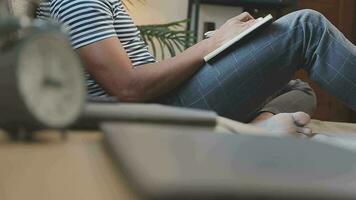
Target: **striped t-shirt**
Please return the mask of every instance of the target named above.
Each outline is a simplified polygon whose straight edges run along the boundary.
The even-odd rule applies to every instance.
[[[41,0],[40,6],[37,13],[37,17],[43,19],[51,19],[60,23],[67,27],[69,30],[69,35],[73,48],[77,49],[110,37],[118,37],[133,64],[134,67],[144,64],[155,62],[154,57],[150,54],[146,45],[142,39],[139,31],[125,10],[121,1],[119,0]],[[93,78],[87,73],[87,82],[88,94],[91,96],[107,96],[107,94]]]

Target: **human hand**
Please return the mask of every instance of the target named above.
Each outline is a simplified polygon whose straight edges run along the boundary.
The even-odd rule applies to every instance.
[[[216,31],[212,32],[207,36],[215,41],[214,42],[217,46],[221,46],[222,45],[233,38],[234,37],[244,31],[250,27],[255,23],[255,19],[247,12],[245,12],[235,17],[230,19],[218,29]]]

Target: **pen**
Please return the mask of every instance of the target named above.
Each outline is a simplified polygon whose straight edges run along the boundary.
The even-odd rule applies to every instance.
[[[204,34],[205,38],[209,38],[213,36],[215,33],[215,31],[209,31]]]

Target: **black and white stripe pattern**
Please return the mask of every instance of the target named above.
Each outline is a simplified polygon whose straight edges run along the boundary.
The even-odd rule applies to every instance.
[[[129,57],[135,67],[144,64],[155,62],[155,61],[142,39],[139,31],[125,10],[120,0],[41,0],[41,3],[37,13],[38,18],[45,19],[52,19],[62,24],[68,28],[71,41],[73,48],[77,49],[90,44],[112,37],[118,37]],[[87,73],[87,86],[89,95],[94,96],[107,96],[107,94],[91,76]]]

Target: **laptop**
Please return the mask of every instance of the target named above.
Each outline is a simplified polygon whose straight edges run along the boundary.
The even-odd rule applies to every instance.
[[[217,133],[207,130],[196,129],[182,126],[134,123],[114,122],[110,123],[104,123],[101,127],[105,134],[105,142],[112,158],[117,164],[119,170],[123,171],[135,191],[144,198],[153,199],[334,199],[356,199],[356,154],[351,151],[306,139],[284,138],[275,138]]]

